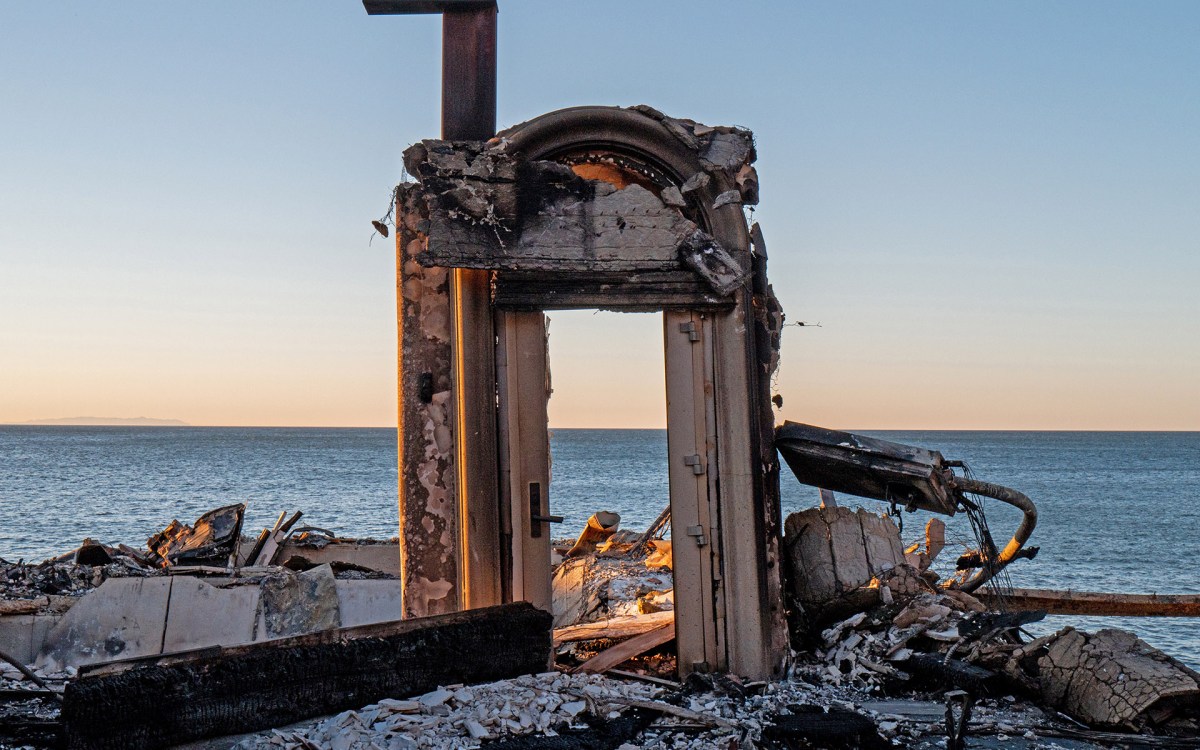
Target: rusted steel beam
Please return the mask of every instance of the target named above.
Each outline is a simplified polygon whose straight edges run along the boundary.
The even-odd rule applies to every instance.
[[[447,12],[443,16],[442,115],[442,137],[453,140],[487,140],[495,134],[496,119],[497,9],[494,2],[465,12]]]
[[[369,15],[390,15],[431,14],[483,10],[496,7],[496,0],[363,0],[364,8]]]
[[[1018,588],[1001,598],[978,592],[973,594],[986,605],[993,606],[1003,603],[1010,609],[1042,610],[1050,614],[1100,616],[1157,617],[1200,617],[1200,595],[1136,594],[1126,594],[1039,589],[1024,589]]]

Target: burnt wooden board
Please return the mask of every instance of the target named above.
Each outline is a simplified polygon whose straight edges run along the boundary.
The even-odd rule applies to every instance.
[[[546,670],[551,646],[551,615],[522,602],[471,611],[326,632],[276,641],[166,658],[157,664],[112,674],[84,675],[66,687],[62,715],[68,747],[82,750],[159,748],[205,738],[254,731],[363,706],[387,697],[400,698],[425,693],[441,684],[486,682]]]
[[[493,284],[493,301],[498,308],[519,310],[598,309],[625,311],[654,311],[666,309],[727,309],[733,307],[735,299],[720,295],[691,271],[673,271],[610,273],[565,272],[549,273],[506,271],[497,272]]]

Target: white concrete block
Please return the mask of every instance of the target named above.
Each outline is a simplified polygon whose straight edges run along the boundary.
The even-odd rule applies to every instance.
[[[115,578],[107,580],[97,589],[83,596],[49,632],[35,662],[38,667],[50,672],[59,671],[66,667],[158,654],[162,651],[167,607],[173,578],[169,577],[151,578]]]
[[[349,627],[398,620],[402,618],[401,584],[397,579],[369,579],[367,580],[337,580],[336,583],[342,627]]]
[[[218,587],[199,579],[176,575],[170,594],[170,601],[163,644],[164,653],[219,645],[229,647],[253,642],[260,590],[258,585],[240,585]]]

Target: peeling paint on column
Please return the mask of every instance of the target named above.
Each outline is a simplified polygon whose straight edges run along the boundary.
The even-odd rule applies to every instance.
[[[421,266],[415,259],[428,248],[428,220],[423,201],[417,200],[411,186],[403,185],[397,190],[397,214],[399,221],[397,237],[399,364],[399,504],[404,618],[441,614],[459,609],[456,470],[454,455],[454,401],[451,386],[451,320],[450,275],[446,268]]]

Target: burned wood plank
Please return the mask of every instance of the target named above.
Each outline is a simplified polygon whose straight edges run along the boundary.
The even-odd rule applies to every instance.
[[[0,616],[32,614],[43,610],[50,606],[50,598],[47,596],[42,596],[32,599],[0,600]]]
[[[556,646],[563,643],[588,640],[626,638],[639,635],[674,622],[675,613],[671,611],[616,617],[601,621],[569,626],[555,629],[553,639]]]
[[[552,274],[518,271],[500,271],[495,274],[493,285],[493,301],[497,308],[518,310],[597,309],[625,311],[657,311],[667,309],[730,309],[734,304],[733,298],[720,296],[689,270],[614,273],[587,273],[563,272]]]
[[[154,563],[165,567],[178,564],[229,564],[239,538],[246,506],[242,504],[235,504],[209,511],[200,516],[191,527],[174,520],[162,531],[148,539],[147,545],[152,554]]]
[[[664,623],[651,630],[620,643],[598,654],[575,668],[572,672],[601,673],[649,650],[675,639],[675,625],[673,617],[671,622]]]
[[[386,697],[401,698],[433,690],[440,684],[486,682],[545,670],[550,654],[550,615],[523,602],[465,612],[307,635],[289,639],[237,647],[204,654],[163,659],[156,664],[113,674],[83,674],[67,687],[62,714],[69,746],[83,750],[157,748],[204,738],[262,729],[361,706]]]
[[[835,706],[828,709],[818,706],[791,706],[791,713],[776,715],[763,731],[763,737],[783,748],[806,748],[815,746],[826,747],[853,747],[868,750],[880,750],[891,747],[890,743],[880,735],[874,721],[865,715]]]
[[[56,748],[63,747],[61,722],[55,719],[32,716],[25,717],[7,717],[0,721],[0,747],[35,747]]]
[[[1059,614],[1099,616],[1146,617],[1200,617],[1200,595],[1137,594],[1106,593],[1063,590],[1017,588],[999,597],[986,593],[976,592],[974,596],[984,603],[994,607],[1002,603],[1010,609],[1041,610],[1049,614]]]

